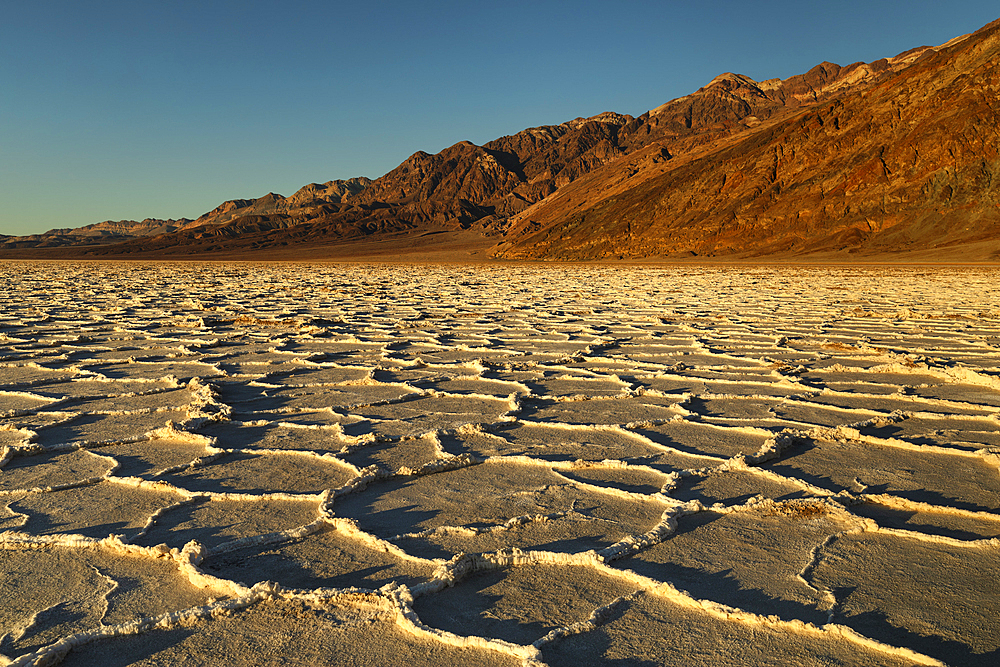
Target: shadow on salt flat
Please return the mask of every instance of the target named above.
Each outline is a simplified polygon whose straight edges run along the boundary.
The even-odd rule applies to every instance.
[[[439,367],[429,368],[425,366],[406,366],[394,368],[388,363],[384,363],[378,368],[373,369],[372,373],[375,380],[379,382],[390,383],[407,383],[413,386],[424,388],[430,383],[439,380],[449,372]],[[460,369],[472,373],[470,369]]]
[[[956,383],[938,384],[928,386],[917,386],[912,389],[913,394],[919,396],[930,399],[938,399],[974,403],[984,406],[1000,407],[1000,391],[992,390],[984,386]]]
[[[0,581],[0,596],[5,602],[0,608],[0,627],[7,629],[25,627],[33,614],[44,612],[21,638],[15,640],[9,636],[0,641],[0,654],[24,654],[56,641],[66,635],[92,628],[102,622],[108,625],[129,622],[144,616],[149,617],[206,603],[211,591],[195,587],[179,572],[174,562],[101,549],[74,549],[50,546],[46,547],[12,548],[0,550],[0,569],[5,575]]]
[[[213,387],[218,400],[236,409],[241,409],[243,405],[266,397],[271,388],[264,384],[260,384],[258,380],[242,378],[236,379],[227,377],[223,379],[217,379],[212,382]]]
[[[534,395],[552,397],[590,397],[626,395],[630,387],[625,383],[614,379],[598,378],[576,378],[555,377],[524,382]]]
[[[347,496],[337,501],[333,509],[337,515],[354,519],[362,530],[386,539],[399,535],[421,532],[448,526],[483,528],[500,525],[515,517],[570,512],[574,521],[553,521],[527,524],[531,529],[516,527],[500,534],[499,540],[510,540],[520,547],[526,547],[517,536],[524,535],[547,542],[586,536],[594,538],[594,547],[607,546],[629,535],[645,533],[659,522],[664,506],[659,501],[627,499],[578,488],[546,468],[539,466],[494,462],[427,476],[370,485],[364,494]],[[472,552],[492,550],[476,548]],[[464,540],[467,547],[469,538],[454,538]]]
[[[505,398],[512,394],[525,394],[525,388],[517,383],[484,378],[445,378],[441,379],[433,378],[416,383],[423,389],[448,393],[465,395],[474,394]]]
[[[419,394],[418,390],[404,385],[356,385],[293,387],[267,390],[266,395],[240,407],[257,411],[282,410],[303,410],[329,408],[346,409],[358,406],[368,406],[389,401],[397,401],[407,396]]]
[[[414,437],[404,437],[397,441],[385,442],[376,442],[352,446],[349,452],[340,453],[338,457],[362,469],[375,464],[384,471],[395,472],[404,467],[416,469],[441,458],[434,436]]]
[[[932,399],[928,399],[910,395],[882,395],[875,397],[834,394],[822,394],[809,398],[814,402],[843,407],[851,409],[876,411],[888,414],[894,411],[939,413],[943,415],[988,415],[995,414],[996,410],[990,406],[962,405],[951,405]]]
[[[106,377],[114,379],[156,379],[172,376],[185,381],[197,377],[203,378],[223,375],[221,371],[211,364],[202,362],[137,362],[133,363],[103,364],[87,366],[86,370],[98,373]]]
[[[37,429],[36,442],[44,448],[73,442],[108,443],[139,439],[149,432],[162,427],[171,422],[179,423],[188,419],[188,411],[172,410],[145,413],[81,415],[61,423]]]
[[[457,634],[493,637],[522,645],[529,644],[559,627],[586,620],[594,609],[606,605],[619,597],[633,593],[636,587],[621,581],[607,577],[586,566],[523,565],[503,570],[477,573],[451,587],[417,599],[413,608],[424,622],[433,627]]]
[[[871,435],[881,438],[897,438],[920,444],[939,444],[943,445],[954,444],[961,446],[969,442],[977,442],[969,438],[949,439],[949,433],[983,434],[988,438],[1000,438],[1000,422],[991,417],[933,416],[921,416],[913,415],[899,422],[879,426],[875,425],[861,428],[860,432],[866,435]]]
[[[173,467],[191,463],[210,454],[204,444],[189,442],[167,438],[155,438],[131,443],[123,443],[104,446],[93,450],[97,454],[111,457],[119,464],[113,474],[118,477],[130,477],[155,478],[159,472]]]
[[[778,418],[787,420],[791,422],[822,427],[835,427],[847,423],[855,423],[872,418],[874,408],[842,409],[828,407],[810,397],[807,401],[782,403],[773,407],[773,415]],[[864,403],[859,401],[858,406]]]
[[[313,428],[306,425],[295,427],[271,423],[256,425],[237,424],[230,422],[207,422],[196,429],[199,434],[215,438],[217,447],[229,449],[267,449],[297,451],[310,451],[322,454],[339,452],[346,443],[335,430],[328,428]],[[292,419],[303,415],[289,415]]]
[[[635,432],[655,442],[691,455],[683,468],[702,468],[710,463],[698,455],[729,458],[738,454],[752,455],[759,451],[771,435],[765,431],[760,430],[756,431],[739,427],[721,427],[697,421],[679,420],[657,425],[647,425],[636,428]]]
[[[56,641],[65,635],[91,627],[99,622],[103,614],[101,601],[112,589],[110,583],[83,558],[72,552],[62,549],[27,550],[4,550],[0,551],[0,563],[4,576],[0,581],[0,589],[4,602],[0,609],[0,628],[4,628],[4,634],[0,640],[0,654],[15,656],[30,652]],[[33,628],[31,621],[34,614],[40,614]],[[23,628],[25,632],[19,639],[16,631]]]
[[[104,350],[89,348],[76,349],[69,355],[71,359],[85,363],[97,361],[120,362],[128,360],[141,361],[153,361],[162,362],[168,359],[183,356],[180,346],[174,347],[141,347],[130,342],[122,346],[121,341],[110,341],[104,344],[111,349]]]
[[[771,667],[775,665],[840,665],[844,667],[865,667],[876,664],[886,667],[910,667],[911,661],[868,650],[854,643],[834,637],[822,637],[785,631],[781,629],[724,620],[679,605],[651,594],[643,594],[612,617],[609,623],[590,632],[571,636],[545,647],[542,660],[552,667],[575,667],[595,663],[633,667],[661,666],[684,667],[694,664],[716,667]]]
[[[49,383],[31,388],[32,392],[41,395],[60,398],[64,397],[75,398],[97,398],[108,399],[126,394],[141,394],[154,393],[175,388],[178,384],[172,379],[161,379],[149,381],[121,380],[90,380],[82,378],[78,378],[69,381]]]
[[[0,391],[0,415],[12,415],[20,412],[43,408],[49,404],[53,403],[53,399],[47,398],[42,396],[28,395],[24,392],[14,392]]]
[[[158,511],[175,504],[182,498],[169,490],[147,490],[106,481],[97,484],[46,493],[33,493],[22,497],[10,505],[11,510],[28,515],[28,521],[21,530],[35,534],[47,535],[61,533],[79,534],[95,538],[102,538],[112,535],[124,535],[128,538],[137,535],[145,525],[148,517]]]
[[[559,473],[570,479],[576,480],[586,484],[640,494],[655,494],[659,492],[666,480],[666,474],[643,470],[631,469],[592,467],[582,467],[569,470],[563,470]]]
[[[104,476],[112,467],[112,461],[96,456],[85,450],[75,450],[66,452],[46,453],[15,457],[0,469],[0,491],[25,490],[36,488],[47,488],[81,482],[92,478]]]
[[[318,513],[318,500],[291,500],[262,498],[258,500],[200,500],[170,508],[158,517],[156,522],[143,537],[136,538],[135,543],[146,546],[153,546],[164,543],[172,547],[182,548],[188,541],[195,540],[210,548],[236,539],[279,532],[309,524],[316,520]]]
[[[97,642],[73,651],[62,664],[66,667],[111,667],[167,665],[181,665],[199,667],[272,667],[329,665],[383,665],[387,667],[438,667],[442,665],[461,665],[471,667],[518,667],[521,661],[493,651],[455,648],[434,640],[415,637],[399,627],[391,613],[367,608],[363,605],[312,607],[296,601],[271,601],[201,624],[195,629],[180,628]]]
[[[996,583],[1000,578],[1000,563],[997,546],[969,547],[929,542],[906,537],[874,533],[844,536],[830,546],[812,573],[812,584],[836,591],[839,603],[835,621],[850,626],[865,635],[890,644],[907,646],[953,665],[994,666],[1000,653],[1000,601]]]
[[[1000,514],[995,519],[960,516],[945,512],[932,512],[907,510],[884,506],[876,503],[862,503],[850,506],[850,511],[856,515],[873,519],[882,527],[917,531],[930,535],[937,535],[960,540],[976,540],[1000,537]]]
[[[705,463],[704,459],[666,451],[627,431],[614,429],[597,429],[587,425],[573,425],[563,426],[517,421],[490,424],[487,429],[474,430],[464,429],[439,436],[445,450],[453,454],[469,453],[479,457],[526,455],[542,461],[602,461],[607,459],[639,461],[648,465],[661,465],[677,468],[702,467]]]
[[[81,398],[73,399],[59,405],[58,409],[62,411],[84,413],[107,413],[123,411],[135,411],[150,410],[157,411],[167,409],[180,410],[191,404],[193,399],[193,392],[187,388],[182,388],[153,393],[147,393],[131,396],[108,396]]]
[[[530,522],[508,529],[475,533],[462,531],[441,531],[413,537],[402,537],[393,541],[409,553],[428,559],[440,558],[448,560],[461,553],[492,553],[500,550],[519,549],[526,551],[547,551],[559,553],[580,553],[592,550],[601,550],[616,540],[609,538],[608,526],[582,513],[570,513],[565,516],[549,519],[543,522]]]
[[[322,409],[301,409],[289,411],[250,411],[242,412],[238,409],[233,409],[233,419],[248,422],[266,421],[281,425],[290,425],[294,427],[328,427],[339,424],[350,424],[359,420],[354,415],[345,415],[328,408]]]
[[[708,599],[763,615],[776,615],[784,620],[798,619],[823,625],[827,618],[825,597],[795,577],[811,559],[813,549],[823,544],[827,537],[861,523],[843,511],[835,512],[826,506],[792,502],[727,514],[709,512],[683,517],[679,520],[677,532],[666,540],[634,556],[616,562],[615,566],[631,570],[658,581],[670,582],[699,599]]]
[[[779,500],[802,498],[808,495],[800,486],[795,484],[766,478],[750,470],[729,470],[704,476],[692,476],[683,478],[675,489],[668,494],[682,501],[699,500],[705,505],[720,503],[728,505],[741,504],[757,496]]]
[[[945,505],[975,511],[1000,509],[1000,478],[996,467],[977,457],[911,450],[852,441],[844,442],[818,440],[806,445],[801,445],[788,451],[780,461],[765,463],[764,467],[781,475],[795,477],[835,492],[842,490],[859,491],[858,481],[867,486],[866,492],[871,494],[890,493],[914,501]],[[962,475],[954,474],[956,464],[961,466]]]
[[[326,587],[343,588],[355,587],[377,589],[394,581],[411,586],[431,578],[435,565],[400,558],[383,550],[374,548],[329,526],[305,538],[274,545],[251,547],[209,557],[203,564],[203,569],[210,574],[249,585],[262,581],[274,581],[285,587],[303,589]]]
[[[308,455],[271,453],[260,455],[247,452],[226,453],[209,463],[160,477],[164,481],[191,492],[267,494],[280,493],[314,494],[341,486],[357,474],[351,468],[335,460]]]
[[[365,420],[344,426],[345,433],[352,436],[361,436],[369,433],[389,437],[414,436],[440,430],[456,429],[468,424],[475,424],[495,421],[512,408],[508,400],[479,397],[427,396],[387,404],[359,407],[352,410],[352,414]]]
[[[648,396],[641,396],[618,399],[597,398],[583,401],[561,401],[546,399],[536,399],[526,400],[518,416],[525,421],[577,424],[620,425],[643,421],[668,420],[683,414],[680,410],[671,406],[678,402],[679,398],[664,398]]]
[[[11,361],[0,364],[0,385],[7,387],[15,387],[21,389],[25,389],[45,383],[64,382],[76,375],[78,371],[43,365],[32,362],[18,364]]]
[[[289,387],[331,385],[362,380],[369,376],[370,369],[363,367],[324,367],[320,368],[301,366],[300,367],[268,372],[267,382],[273,384],[279,384]]]

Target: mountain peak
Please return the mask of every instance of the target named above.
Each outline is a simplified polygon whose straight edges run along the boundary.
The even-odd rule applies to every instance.
[[[758,87],[758,82],[747,76],[730,72],[726,72],[719,75],[714,78],[700,90],[703,90],[717,84],[728,83],[753,87]]]

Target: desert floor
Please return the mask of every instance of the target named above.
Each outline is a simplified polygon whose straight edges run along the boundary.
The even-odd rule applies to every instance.
[[[0,664],[125,665],[856,665],[995,665],[1000,652],[1000,270],[970,268],[443,265],[82,263],[0,262],[0,556]]]

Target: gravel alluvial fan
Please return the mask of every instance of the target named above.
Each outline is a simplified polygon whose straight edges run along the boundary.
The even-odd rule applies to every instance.
[[[5,263],[0,270],[6,301],[0,322],[0,664],[27,665],[578,665],[995,665],[1000,644],[1000,311],[989,297],[998,277],[995,270],[461,266],[168,264]]]

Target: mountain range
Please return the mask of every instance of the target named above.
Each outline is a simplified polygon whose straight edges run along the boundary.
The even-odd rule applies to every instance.
[[[478,146],[464,140],[433,155],[418,151],[385,176],[306,185],[288,198],[275,194],[228,201],[194,220],[111,221],[24,237],[0,237],[0,256],[169,258],[422,257],[523,260],[649,260],[785,258],[830,258],[844,261],[899,257],[979,261],[1000,259],[1000,164],[997,150],[1000,114],[1000,20],[937,47],[920,47],[887,59],[844,66],[823,62],[802,75],[759,82],[739,74],[723,73],[692,94],[668,102],[637,117],[611,112],[527,130]]]

